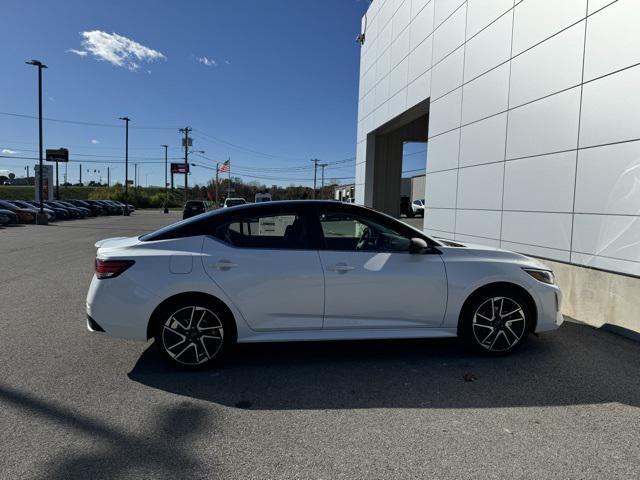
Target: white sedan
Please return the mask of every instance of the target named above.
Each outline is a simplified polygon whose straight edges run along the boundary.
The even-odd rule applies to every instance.
[[[528,333],[554,330],[564,321],[560,311],[561,295],[550,269],[537,260],[504,250],[434,239],[391,217],[361,206],[329,201],[282,201],[239,206],[202,214],[139,237],[109,239],[98,242],[94,276],[87,297],[87,323],[89,330],[117,337],[145,341],[153,338],[161,354],[177,367],[200,368],[218,362],[234,343],[399,338],[461,337],[475,350],[493,355],[511,352],[526,340]]]

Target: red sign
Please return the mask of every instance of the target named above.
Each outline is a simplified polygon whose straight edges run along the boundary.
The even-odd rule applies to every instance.
[[[189,173],[189,165],[184,163],[171,163],[171,173],[174,174],[182,174]]]

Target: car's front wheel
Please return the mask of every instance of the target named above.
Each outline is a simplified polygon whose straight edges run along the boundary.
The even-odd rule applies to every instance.
[[[476,351],[491,355],[503,355],[511,352],[524,343],[527,337],[533,321],[533,313],[526,298],[517,292],[508,291],[504,292],[495,291],[487,294],[477,295],[466,304],[462,314],[461,335],[466,343]]]
[[[226,312],[214,304],[198,297],[194,297],[170,303],[163,308],[156,318],[154,336],[156,345],[163,357],[176,367],[193,370],[208,368],[221,360],[235,340],[231,323]]]

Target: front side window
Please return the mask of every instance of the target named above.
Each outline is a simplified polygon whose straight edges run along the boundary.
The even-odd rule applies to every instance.
[[[307,244],[307,232],[302,218],[294,213],[284,214],[257,216],[249,216],[235,219],[218,227],[215,234],[218,239],[235,247],[246,248],[304,249]]]
[[[370,218],[353,213],[333,212],[323,212],[320,216],[320,222],[325,242],[325,247],[330,250],[353,251],[407,252],[410,244],[410,239],[394,229],[377,222]]]

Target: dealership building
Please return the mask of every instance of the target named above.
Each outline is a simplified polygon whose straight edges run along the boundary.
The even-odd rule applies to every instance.
[[[355,201],[398,216],[404,142],[427,142],[425,232],[433,236],[500,247],[543,258],[553,267],[565,295],[563,313],[596,326],[608,324],[640,332],[640,72],[640,1],[628,0],[373,0],[362,20]]]

